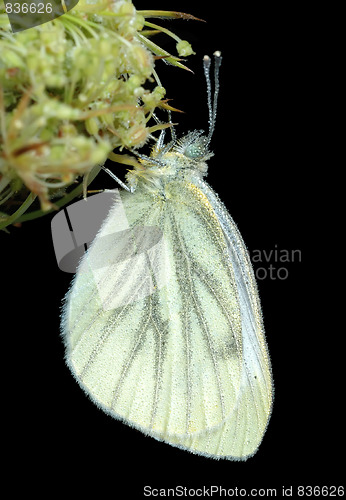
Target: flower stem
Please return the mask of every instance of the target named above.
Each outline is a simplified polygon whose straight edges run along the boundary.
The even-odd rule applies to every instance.
[[[19,217],[27,210],[36,198],[36,195],[31,192],[23,203],[18,209],[18,210],[4,220],[0,221],[0,230],[15,222],[18,222]]]

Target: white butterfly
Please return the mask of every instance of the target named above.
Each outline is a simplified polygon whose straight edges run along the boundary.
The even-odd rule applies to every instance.
[[[215,93],[212,105],[209,74],[210,58],[204,57],[204,67],[207,80],[210,128],[208,137],[195,130],[177,141],[173,132],[173,141],[164,146],[162,133],[149,157],[140,156],[141,166],[129,172],[127,178],[131,190],[114,191],[114,204],[90,248],[82,260],[64,304],[62,329],[66,346],[67,363],[81,386],[98,406],[113,416],[157,439],[201,455],[237,460],[253,455],[261,442],[271,411],[273,391],[270,362],[265,340],[259,298],[250,259],[240,234],[222,202],[203,178],[207,171],[206,160],[212,156],[208,148],[215,124],[220,53],[215,53]]]

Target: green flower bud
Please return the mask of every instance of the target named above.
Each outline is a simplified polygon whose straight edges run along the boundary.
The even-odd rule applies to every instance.
[[[180,40],[177,44],[176,46],[178,54],[182,57],[186,57],[195,53],[192,49],[190,43],[184,40]]]

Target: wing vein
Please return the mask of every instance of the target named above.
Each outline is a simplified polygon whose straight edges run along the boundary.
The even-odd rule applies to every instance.
[[[196,291],[193,284],[190,260],[194,263],[194,259],[190,256],[188,254],[186,250],[186,244],[174,216],[173,212],[171,210],[171,219],[184,260],[186,273],[185,276],[188,280],[192,299],[195,305],[195,308],[197,312],[197,316],[207,341],[208,350],[212,360],[215,375],[217,383],[218,391],[221,407],[222,419],[225,419],[224,399],[221,387],[218,364],[216,359],[214,350],[212,344],[210,332],[199,302],[196,296]]]
[[[119,396],[120,390],[123,384],[129,370],[135,358],[136,352],[137,352],[143,338],[146,335],[150,321],[151,313],[151,299],[149,295],[148,300],[150,307],[150,311],[147,319],[143,319],[142,323],[139,326],[135,335],[134,343],[129,355],[126,361],[123,365],[119,378],[113,391],[111,409],[114,409],[116,401]]]

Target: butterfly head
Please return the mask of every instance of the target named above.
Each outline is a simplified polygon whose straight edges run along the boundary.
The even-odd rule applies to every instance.
[[[208,55],[203,58],[203,65],[207,86],[207,91],[209,118],[209,130],[207,135],[201,130],[195,130],[188,133],[179,139],[177,139],[173,125],[170,120],[172,139],[168,144],[164,144],[165,130],[162,130],[160,136],[157,140],[150,156],[148,156],[136,153],[139,162],[137,167],[127,173],[127,180],[132,191],[136,189],[138,184],[143,184],[150,189],[156,189],[161,187],[173,179],[183,179],[191,175],[204,176],[207,172],[207,166],[206,161],[214,154],[208,150],[215,127],[217,104],[219,89],[219,70],[221,63],[221,55],[218,51],[214,53],[215,60],[214,81],[214,93],[212,98],[210,75],[210,69],[211,61]]]

